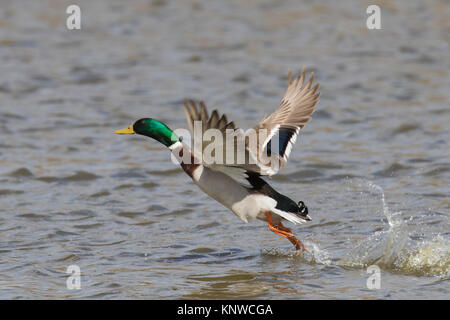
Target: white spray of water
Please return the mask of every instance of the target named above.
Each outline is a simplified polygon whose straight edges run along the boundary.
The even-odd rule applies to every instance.
[[[402,212],[391,212],[386,203],[384,190],[379,186],[370,181],[361,183],[360,187],[369,189],[376,192],[380,195],[383,208],[383,213],[387,220],[389,225],[388,230],[376,232],[361,242],[354,248],[343,258],[336,263],[339,265],[353,267],[365,267],[372,264],[376,264],[384,268],[409,274],[426,275],[436,275],[446,277],[450,275],[450,243],[438,235],[434,237],[431,241],[424,241],[418,244],[413,242],[410,238],[407,224],[401,217]]]
[[[388,229],[376,232],[360,242],[335,264],[341,266],[362,268],[375,264],[382,268],[407,274],[438,276],[442,278],[450,278],[450,242],[438,234],[430,240],[420,242],[412,241],[407,223],[402,217],[402,211],[391,212],[387,204],[383,188],[373,182],[357,180],[352,182],[359,188],[373,192],[379,195],[382,206],[382,212],[388,223]],[[327,265],[334,265],[327,250],[320,249],[318,245],[310,241],[304,241],[307,251],[302,254],[301,259],[309,263]],[[287,252],[279,249],[264,250],[264,255],[297,258],[301,258],[298,253]]]
[[[305,241],[304,243],[307,248],[307,252],[303,253],[303,258],[312,263],[316,263],[326,265],[330,265],[333,263],[332,262],[327,251],[323,249],[320,249],[318,245],[314,243],[309,241]]]

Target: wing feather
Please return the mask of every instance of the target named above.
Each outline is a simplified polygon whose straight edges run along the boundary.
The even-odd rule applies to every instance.
[[[293,79],[291,70],[288,75],[288,86],[278,108],[271,114],[265,117],[253,128],[257,135],[257,142],[254,146],[249,143],[250,139],[243,133],[242,129],[236,128],[233,121],[229,122],[225,114],[220,115],[217,110],[213,110],[209,117],[205,104],[201,100],[198,104],[192,100],[188,101],[183,105],[190,130],[194,133],[194,121],[202,121],[202,133],[211,128],[218,129],[223,134],[223,138],[224,162],[220,164],[206,165],[215,170],[222,171],[241,183],[245,182],[245,172],[252,172],[262,175],[272,175],[277,173],[286,163],[300,131],[310,120],[320,96],[318,91],[320,83],[314,84],[314,76],[312,72],[308,79],[304,68],[299,76]],[[231,165],[226,154],[225,144],[230,141],[225,134],[227,129],[232,129],[237,136],[233,138],[235,151]],[[241,152],[236,149],[238,141],[245,141],[245,164],[234,163],[236,152]],[[278,163],[274,167],[265,153],[268,146]],[[277,134],[280,138],[280,144],[278,149],[271,149],[271,141]],[[202,154],[206,147],[210,142],[202,142]],[[265,130],[267,134],[260,135],[260,130]],[[250,158],[257,163],[246,163]]]
[[[291,71],[288,75],[288,86],[278,108],[270,115],[263,118],[254,128],[256,132],[263,129],[268,131],[268,138],[263,140],[258,140],[257,150],[252,150],[259,160],[263,158],[263,154],[269,142],[278,132],[281,136],[292,130],[295,130],[294,134],[289,141],[289,143],[284,143],[282,148],[278,150],[279,160],[279,168],[285,165],[289,156],[293,146],[301,129],[309,122],[314,111],[320,95],[318,91],[320,83],[313,84],[315,75],[311,73],[309,78],[306,82],[306,71],[304,68],[299,77],[293,80]],[[273,174],[272,171],[269,175]]]

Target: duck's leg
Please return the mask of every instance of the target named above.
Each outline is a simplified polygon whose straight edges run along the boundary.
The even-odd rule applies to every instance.
[[[301,255],[302,251],[306,251],[306,249],[302,243],[297,239],[290,229],[283,226],[281,222],[277,223],[279,224],[274,224],[271,218],[270,212],[265,212],[265,213],[269,227],[270,230],[279,235],[286,238],[295,246],[296,250],[300,252]]]
[[[291,229],[284,226],[281,221],[277,224],[277,227],[281,230],[289,233],[293,235],[289,238],[288,238],[291,242],[295,246],[298,251],[300,246],[302,251],[307,251],[305,247],[302,242],[299,241],[293,234]]]

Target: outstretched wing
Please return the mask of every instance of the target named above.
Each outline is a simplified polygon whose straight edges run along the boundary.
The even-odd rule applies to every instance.
[[[201,160],[202,164],[212,170],[221,172],[227,175],[243,186],[250,188],[252,187],[248,180],[248,171],[252,171],[259,172],[259,166],[255,164],[249,166],[249,154],[246,144],[246,137],[244,131],[236,127],[234,122],[228,122],[226,114],[221,115],[215,109],[209,117],[205,104],[202,102],[197,103],[190,99],[188,102],[184,104],[184,108],[188,124],[193,137],[192,152]]]
[[[212,128],[217,129],[224,133],[226,129],[235,129],[235,125],[233,121],[228,122],[227,117],[224,113],[221,117],[216,109],[212,111],[210,118],[205,105],[203,101],[199,101],[199,109],[197,109],[197,104],[192,100],[187,101],[189,102],[184,103],[184,108],[189,127],[191,132],[194,133],[195,126],[195,122],[197,121],[201,122],[201,132],[203,135],[205,131]]]
[[[255,131],[265,130],[267,133],[264,135],[258,134],[258,137],[265,137],[258,139],[257,150],[251,150],[263,164],[264,156],[268,156],[273,158],[274,154],[278,159],[280,168],[285,165],[301,129],[311,120],[311,116],[318,101],[320,94],[317,90],[319,87],[319,82],[313,86],[314,77],[312,72],[307,82],[306,80],[306,70],[303,69],[300,76],[293,80],[291,72],[289,72],[288,82],[288,86],[280,105],[272,114],[263,118],[259,124],[254,127]],[[273,138],[278,134],[278,146],[273,146]],[[267,175],[272,175],[269,171]]]
[[[202,163],[209,167],[225,165],[234,165],[238,162],[234,161],[238,144],[236,140],[243,141],[245,138],[242,130],[235,127],[234,121],[228,122],[226,114],[220,115],[217,110],[213,110],[210,117],[208,113],[205,105],[201,100],[198,104],[191,99],[183,105],[190,130],[192,134],[193,142],[192,146],[196,155],[202,159]],[[242,143],[243,147],[240,152],[246,152],[244,143]],[[230,148],[227,153],[226,147]]]
[[[287,89],[278,109],[270,115],[265,118],[249,132],[245,132],[235,126],[234,122],[228,122],[226,115],[221,115],[215,110],[209,115],[203,102],[198,102],[199,108],[195,102],[191,100],[184,104],[184,108],[189,126],[194,138],[194,153],[201,157],[203,164],[213,170],[224,172],[243,185],[247,185],[247,172],[270,176],[276,174],[280,168],[284,166],[300,131],[310,119],[320,95],[317,91],[319,83],[312,86],[314,80],[313,73],[306,82],[306,71],[302,70],[301,75],[293,81],[290,71]],[[214,139],[204,139],[210,135],[204,134],[210,129],[215,129],[221,139],[219,143]],[[209,146],[215,142],[215,147],[212,154]],[[278,136],[278,141],[274,141],[274,136]],[[222,152],[218,157],[217,152]],[[279,142],[277,146],[275,142]]]

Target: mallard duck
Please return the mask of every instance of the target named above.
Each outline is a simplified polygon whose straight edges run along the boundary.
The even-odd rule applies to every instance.
[[[267,132],[262,136],[257,134],[255,143],[251,144],[247,134],[235,126],[234,122],[228,122],[226,115],[220,116],[216,109],[209,116],[204,103],[190,100],[183,105],[191,132],[194,132],[196,123],[200,124],[203,134],[209,129],[217,129],[224,137],[225,141],[230,141],[226,132],[235,133],[233,148],[235,150],[238,139],[244,143],[243,153],[245,161],[237,164],[233,155],[231,163],[227,158],[228,148],[223,149],[227,161],[210,163],[202,158],[208,145],[202,140],[200,152],[190,147],[165,124],[157,120],[149,118],[140,119],[127,128],[115,131],[116,134],[138,134],[153,138],[167,147],[178,161],[184,171],[201,190],[230,210],[244,222],[255,219],[266,221],[270,230],[279,235],[288,239],[301,254],[306,248],[282,222],[286,220],[295,224],[300,224],[311,220],[306,206],[303,201],[296,202],[272,188],[263,178],[277,173],[286,163],[299,132],[311,118],[320,95],[317,91],[320,83],[313,85],[314,77],[312,72],[306,82],[306,71],[303,69],[299,77],[292,79],[292,75],[289,71],[287,89],[278,108],[271,114],[263,118],[254,128],[255,132]],[[274,146],[275,135],[279,137],[278,146]]]

